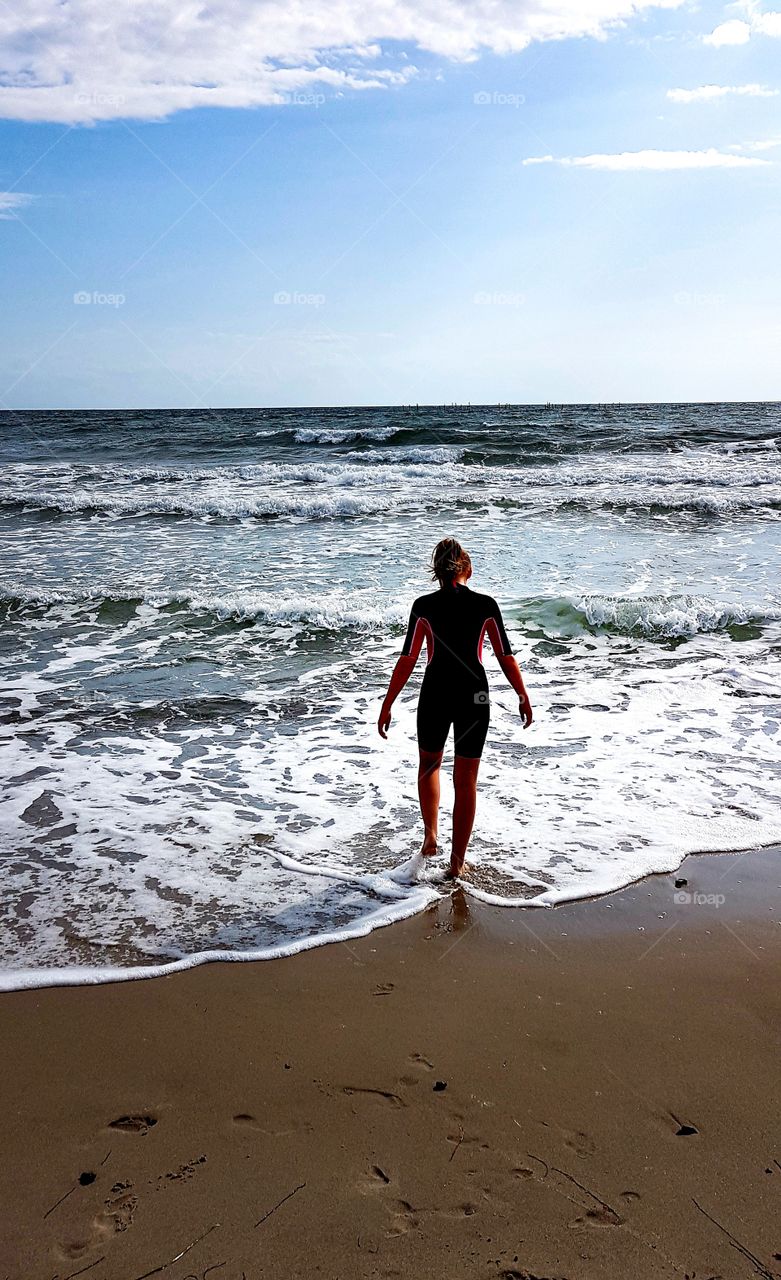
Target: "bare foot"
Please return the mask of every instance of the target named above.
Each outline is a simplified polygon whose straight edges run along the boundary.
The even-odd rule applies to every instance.
[[[465,878],[470,872],[470,865],[466,863],[461,864],[459,868],[454,868],[452,862],[446,874],[446,878],[450,880],[461,879]]]
[[[420,852],[420,855],[424,857],[430,857],[436,855],[438,847],[436,836],[432,837],[426,837],[423,842]]]

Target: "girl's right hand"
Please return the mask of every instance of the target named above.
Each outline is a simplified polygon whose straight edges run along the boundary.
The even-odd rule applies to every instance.
[[[379,733],[382,738],[386,739],[391,722],[391,710],[383,706],[378,721],[378,729]]]
[[[524,695],[519,700],[519,710],[522,720],[524,729],[528,728],[531,724],[533,719],[532,708],[528,695]]]

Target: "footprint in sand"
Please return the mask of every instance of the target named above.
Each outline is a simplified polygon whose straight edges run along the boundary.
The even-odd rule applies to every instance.
[[[428,1071],[434,1071],[434,1064],[420,1053],[412,1053],[409,1057],[410,1062],[419,1068]]]
[[[116,1183],[105,1200],[103,1210],[93,1217],[83,1235],[73,1236],[59,1244],[58,1251],[63,1259],[69,1263],[79,1260],[91,1250],[103,1243],[110,1237],[129,1228],[133,1221],[138,1199],[132,1191],[133,1184],[128,1181]]]
[[[471,1201],[463,1201],[450,1208],[416,1208],[409,1202],[402,1198],[388,1203],[389,1221],[385,1234],[388,1239],[404,1235],[412,1231],[422,1231],[434,1219],[444,1220],[452,1222],[470,1218],[479,1213],[479,1206]]]
[[[548,1163],[532,1153],[527,1153],[534,1167],[526,1165],[516,1166],[512,1171],[514,1177],[528,1179],[533,1178],[544,1187],[558,1195],[563,1194],[581,1208],[583,1214],[569,1223],[570,1227],[581,1227],[585,1225],[606,1226],[620,1226],[624,1221],[617,1211],[589,1187],[565,1170]],[[623,1192],[623,1199],[639,1198],[635,1192]]]
[[[571,1222],[570,1226],[579,1226],[590,1224],[597,1226],[620,1226],[624,1220],[613,1209],[606,1205],[598,1205],[586,1211],[583,1217],[577,1218]]]
[[[556,1125],[551,1125],[544,1121],[539,1121],[541,1125],[547,1129],[555,1129],[562,1137],[564,1145],[582,1159],[595,1154],[596,1148],[589,1136],[584,1131],[570,1130],[564,1127]]]
[[[561,1130],[564,1134],[564,1145],[582,1159],[594,1154],[596,1149],[594,1144],[587,1134],[581,1131],[571,1131]]]
[[[158,1118],[150,1113],[133,1113],[120,1117],[108,1123],[108,1128],[119,1131],[145,1134],[158,1123]]]
[[[93,1222],[97,1232],[104,1236],[125,1231],[131,1226],[138,1203],[138,1198],[132,1192],[132,1182],[118,1182],[111,1188],[111,1193],[104,1202],[104,1210],[96,1216]]]
[[[64,1262],[71,1263],[78,1261],[101,1241],[104,1233],[96,1228],[93,1221],[91,1233],[82,1235],[73,1235],[57,1244],[57,1251]]]
[[[180,1165],[177,1169],[168,1171],[158,1176],[156,1180],[158,1184],[189,1181],[200,1166],[206,1163],[207,1159],[206,1155],[203,1154],[190,1161]]]
[[[690,1122],[683,1119],[671,1111],[660,1113],[664,1126],[669,1131],[669,1125],[668,1121],[672,1121],[674,1135],[678,1137],[690,1137],[699,1135],[699,1130]]]
[[[421,1073],[426,1073],[434,1070],[433,1064],[426,1058],[422,1055],[417,1053],[413,1053],[409,1055],[408,1061],[418,1074],[408,1074],[404,1075],[399,1078],[399,1084],[406,1086],[414,1086],[419,1084],[421,1079]]]
[[[364,1096],[368,1098],[387,1103],[394,1107],[404,1107],[407,1105],[400,1095],[390,1090],[386,1090],[378,1088],[353,1086],[342,1086],[342,1092],[349,1097],[356,1096]]]
[[[459,1219],[473,1216],[479,1212],[478,1205],[470,1201],[466,1201],[457,1204],[451,1208],[444,1208],[431,1211],[434,1216],[445,1219]]]
[[[418,1230],[419,1222],[416,1212],[411,1204],[404,1200],[398,1200],[395,1205],[386,1235],[389,1238],[407,1233],[412,1230]]]
[[[390,1185],[391,1177],[388,1171],[382,1166],[377,1163],[368,1167],[363,1174],[356,1185],[356,1189],[362,1194],[375,1195],[384,1191]]]
[[[58,1245],[57,1251],[62,1259],[68,1263],[77,1262],[101,1240],[101,1234],[97,1232],[89,1236],[72,1238]]]

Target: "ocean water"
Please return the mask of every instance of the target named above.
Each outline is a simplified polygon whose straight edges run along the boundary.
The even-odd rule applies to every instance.
[[[481,774],[469,893],[522,911],[613,890],[652,872],[673,870],[687,852],[753,848],[781,840],[781,453],[781,406],[775,404],[20,413],[0,414],[0,642],[2,646],[0,839],[0,984],[6,987],[136,976],[211,956],[266,957],[353,935],[423,909],[445,891],[434,866],[418,885],[398,885],[388,873],[417,849],[421,836],[416,796],[415,707],[423,659],[398,703],[387,743],[374,727],[413,598],[429,588],[426,561],[439,537],[457,535],[474,558],[473,587],[497,596],[535,708],[535,725],[523,732],[515,698],[489,653],[492,721]],[[447,852],[452,788],[444,769],[442,843]]]

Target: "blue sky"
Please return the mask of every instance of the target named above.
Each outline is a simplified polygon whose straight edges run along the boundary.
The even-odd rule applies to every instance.
[[[71,30],[45,0],[33,0],[7,51],[0,95],[0,239],[7,299],[0,323],[0,402],[7,407],[67,407],[761,399],[781,399],[778,229],[781,210],[781,15],[758,4],[665,4],[594,0],[429,3],[426,22],[403,0],[386,5],[311,5],[310,29],[286,28],[272,0],[246,7],[247,27],[209,7],[196,27],[152,28],[125,16],[125,0],[117,0],[114,31],[89,0],[73,7]]]

